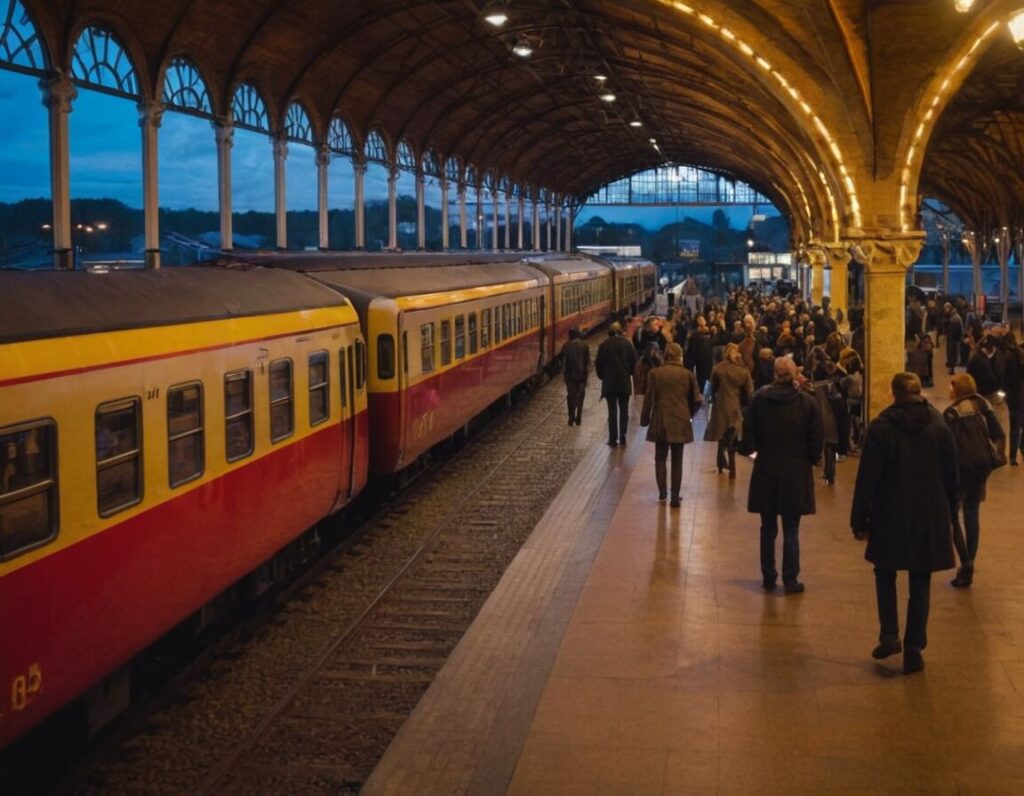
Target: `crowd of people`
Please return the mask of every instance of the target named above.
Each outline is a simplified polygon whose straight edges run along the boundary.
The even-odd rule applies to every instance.
[[[1024,355],[1009,327],[987,322],[960,301],[908,301],[906,324],[906,371],[891,377],[892,404],[868,425],[865,421],[863,308],[852,308],[848,318],[832,310],[827,296],[816,306],[795,290],[767,295],[754,290],[735,290],[722,302],[693,296],[664,315],[634,321],[631,341],[619,323],[613,323],[593,362],[608,412],[608,446],[626,445],[630,396],[642,401],[640,421],[655,449],[655,476],[659,500],[680,508],[684,445],[694,442],[693,418],[706,406],[705,441],[717,443],[716,470],[735,479],[737,452],[753,458],[747,510],[760,516],[762,587],[771,592],[779,586],[775,552],[780,523],[783,537],[781,576],[785,594],[801,594],[799,534],[800,518],[815,512],[815,467],[826,485],[835,485],[837,460],[860,455],[850,523],[855,538],[867,541],[865,557],[874,565],[880,626],[876,660],[902,652],[904,673],[923,670],[931,573],[955,567],[954,548],[960,562],[952,586],[971,587],[980,534],[980,508],[989,474],[1003,463],[1018,464],[1024,425]],[[590,363],[587,346],[574,334],[566,347],[565,368],[570,425],[578,424]],[[941,413],[921,392],[934,384],[933,351],[946,349],[950,404]],[[905,634],[900,641],[895,580],[900,570],[908,570],[910,591]]]

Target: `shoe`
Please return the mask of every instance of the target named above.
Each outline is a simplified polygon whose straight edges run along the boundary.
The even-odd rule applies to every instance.
[[[670,502],[670,508],[681,508],[681,499],[677,496],[673,496]]]
[[[901,642],[897,639],[893,641],[884,641],[874,648],[871,654],[874,659],[879,660],[886,658],[899,653],[903,650]]]
[[[730,469],[729,472],[728,476],[730,480],[735,480],[737,476],[736,477],[736,473],[735,469]]]
[[[568,421],[568,426],[570,426],[574,425],[574,420],[570,418]]]
[[[722,474],[725,470],[725,468],[718,466],[716,469],[718,474]]]
[[[903,673],[907,675],[922,671],[925,667],[925,663],[920,650],[909,648],[904,651],[903,660]]]
[[[1013,460],[1010,460],[1009,464],[1014,467],[1018,466],[1018,462],[1016,459],[1012,459]]]
[[[794,581],[789,583],[784,583],[784,592],[787,594],[797,594],[802,593],[806,590],[804,584],[799,582]]]
[[[774,578],[763,577],[762,582],[762,589],[766,591],[774,591],[777,585],[777,579],[773,577]]]
[[[581,424],[581,419],[577,419],[575,422],[575,425],[580,426]]]
[[[624,446],[626,446],[626,437],[621,437],[619,441],[619,445]]]
[[[955,578],[950,581],[951,586],[955,588],[968,588],[972,585],[973,577],[973,567],[969,565],[965,565],[958,568]]]
[[[609,440],[607,444],[611,447],[617,447],[618,443],[617,441],[613,440]]]
[[[659,492],[658,502],[665,502],[667,499],[667,492]]]

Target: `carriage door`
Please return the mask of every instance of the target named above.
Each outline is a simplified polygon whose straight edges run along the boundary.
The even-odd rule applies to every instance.
[[[349,461],[348,474],[348,497],[353,497],[357,465],[357,444],[358,430],[356,420],[357,408],[355,393],[355,375],[354,348],[351,344],[341,351],[341,387],[343,403],[347,409],[347,416],[344,423],[345,441],[345,454]]]
[[[545,310],[546,308],[545,294],[541,293],[538,298],[538,313],[539,333],[540,359],[539,364],[543,365],[546,360],[546,345],[548,329]]]

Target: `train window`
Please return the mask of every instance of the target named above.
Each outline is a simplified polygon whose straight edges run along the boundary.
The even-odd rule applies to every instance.
[[[328,419],[330,415],[329,380],[329,354],[325,351],[312,353],[308,359],[309,403],[309,416],[310,426],[314,426]]]
[[[465,357],[466,350],[465,331],[465,319],[463,315],[458,315],[455,319],[455,357],[457,360]]]
[[[0,429],[0,560],[5,560],[17,554],[50,541],[56,537],[58,529],[56,467],[56,425],[48,420]]]
[[[493,332],[493,341],[495,345],[501,342],[502,337],[501,332],[501,306],[495,306],[493,313],[493,324],[492,328]]]
[[[270,421],[271,441],[276,443],[290,436],[293,432],[294,427],[293,406],[293,367],[291,359],[280,359],[272,362],[270,368],[269,388],[270,392]]]
[[[95,424],[95,443],[96,451],[98,511],[101,517],[108,517],[141,501],[143,488],[141,448],[141,401],[137,397],[102,404],[96,409]]]
[[[377,338],[377,363],[378,379],[385,380],[393,378],[395,374],[395,344],[394,337],[389,334],[380,334]]]
[[[486,348],[490,346],[491,326],[491,308],[483,309],[481,313],[480,342],[481,348]]]
[[[254,450],[253,396],[252,391],[252,370],[243,370],[226,374],[224,381],[225,417],[225,440],[226,458],[229,463],[248,457]]]
[[[477,326],[477,314],[474,312],[468,314],[468,336],[469,354],[472,355],[476,354],[478,349]]]
[[[502,339],[506,339],[512,336],[512,321],[511,304],[504,304],[502,307]]]
[[[428,373],[434,370],[435,355],[434,348],[434,323],[421,324],[421,369],[423,373]]]
[[[347,389],[346,362],[345,348],[339,349],[339,387],[341,400],[341,404],[343,408],[347,407],[348,402]]]
[[[202,384],[195,382],[172,388],[168,391],[167,405],[168,419],[168,462],[170,487],[177,487],[200,476],[204,470],[203,395]]]
[[[524,330],[524,301],[519,301],[515,303],[516,311],[516,334],[522,334]]]
[[[451,325],[451,320],[441,320],[440,325],[441,364],[443,366],[447,365],[451,362],[452,356]]]
[[[356,370],[355,379],[356,390],[361,391],[365,385],[366,375],[366,347],[362,339],[357,339],[355,343]]]

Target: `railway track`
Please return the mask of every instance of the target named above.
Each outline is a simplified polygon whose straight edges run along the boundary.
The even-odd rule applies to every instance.
[[[552,381],[470,441],[443,469],[415,484],[375,521],[351,548],[327,558],[266,617],[247,623],[220,643],[172,689],[130,738],[82,765],[63,790],[74,793],[356,793],[473,620],[504,571],[583,454],[604,431],[604,413],[592,384],[583,427],[566,427],[564,389],[560,379]]]

